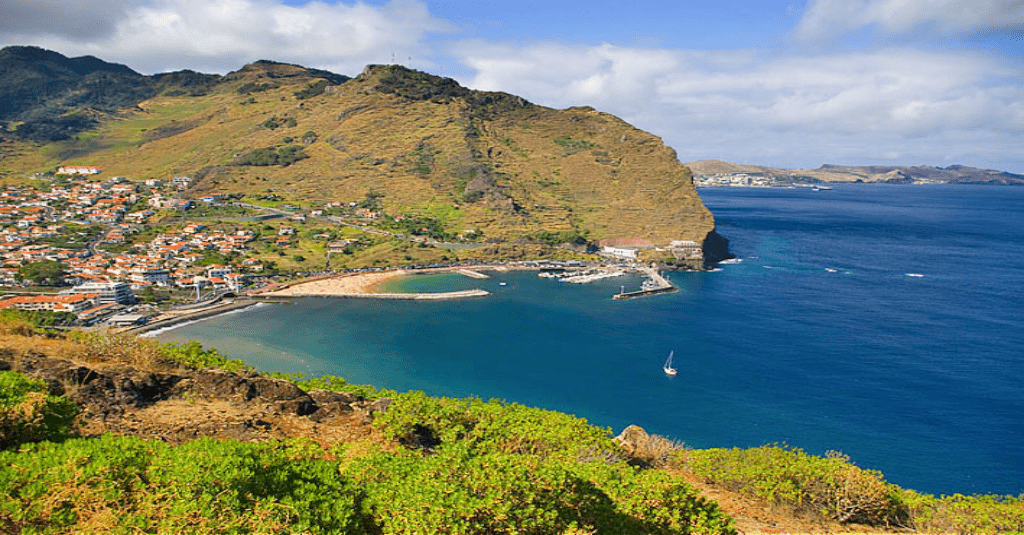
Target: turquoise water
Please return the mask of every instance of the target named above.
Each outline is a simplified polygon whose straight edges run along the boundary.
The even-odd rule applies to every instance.
[[[161,333],[162,341],[197,339],[264,369],[338,374],[351,381],[402,390],[423,390],[433,395],[493,397],[573,413],[616,432],[631,422],[698,447],[753,446],[781,441],[817,454],[833,449],[849,454],[859,466],[881,470],[890,482],[931,493],[1024,493],[1024,357],[1024,311],[1018,302],[1024,286],[1024,188],[968,186],[921,187],[915,186],[838,186],[830,191],[725,189],[700,191],[741,262],[712,273],[669,273],[680,293],[628,301],[612,301],[612,293],[640,287],[641,278],[632,275],[583,285],[562,284],[525,272],[493,273],[487,281],[452,275],[415,277],[390,284],[401,291],[446,291],[482,287],[493,296],[462,301],[410,302],[306,298],[289,305],[265,305]],[[679,376],[667,378],[660,366],[673,349]]]

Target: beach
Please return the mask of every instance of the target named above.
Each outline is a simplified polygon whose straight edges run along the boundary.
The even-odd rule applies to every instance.
[[[287,297],[317,295],[326,296],[341,296],[357,294],[374,294],[377,286],[385,281],[409,274],[403,270],[392,270],[390,271],[346,274],[333,277],[301,282],[289,285],[283,288],[261,293],[263,296]]]

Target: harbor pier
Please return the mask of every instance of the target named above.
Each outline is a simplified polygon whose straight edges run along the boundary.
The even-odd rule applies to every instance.
[[[678,288],[662,276],[657,270],[652,267],[641,267],[637,269],[645,274],[650,278],[643,283],[642,290],[630,292],[622,292],[614,295],[612,299],[619,300],[631,299],[667,293],[678,292]]]

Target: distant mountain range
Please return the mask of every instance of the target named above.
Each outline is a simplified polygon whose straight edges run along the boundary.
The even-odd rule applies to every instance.
[[[208,94],[230,78],[186,70],[145,76],[124,65],[107,62],[92,56],[69,58],[55,52],[36,47],[12,46],[0,50],[0,127],[0,132],[12,131],[18,139],[46,142],[65,140],[99,125],[103,115],[134,109],[138,103],[158,95],[199,97]],[[303,69],[303,74],[324,79],[333,84],[343,83],[348,77],[316,69]]]
[[[811,182],[864,182],[887,183],[932,183],[961,184],[1024,184],[1024,176],[1007,172],[956,165],[945,167],[923,166],[843,166],[826,164],[817,169],[803,169],[791,170],[752,165],[735,164],[716,160],[702,160],[685,164],[691,169],[695,176],[738,174],[742,173],[766,176],[777,180]]]

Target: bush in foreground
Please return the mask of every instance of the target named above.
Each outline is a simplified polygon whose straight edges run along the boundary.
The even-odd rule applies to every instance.
[[[763,446],[758,448],[694,450],[688,453],[688,467],[709,482],[723,486],[731,490],[756,496],[770,502],[794,505],[839,522],[853,522],[877,525],[901,524],[906,517],[896,488],[887,484],[879,472],[861,469],[851,464],[848,457],[832,452],[825,457],[812,456],[799,449],[773,446]]]
[[[729,519],[688,485],[659,472],[638,470],[632,467],[497,453],[480,454],[458,447],[428,457],[412,451],[389,452],[373,448],[348,461],[345,447],[330,453],[303,439],[274,443],[243,443],[202,439],[177,447],[136,438],[106,436],[24,446],[21,452],[0,452],[0,523],[15,530],[50,534],[73,531],[105,532],[218,533],[371,533],[556,534],[560,533],[661,534],[734,534]]]
[[[72,423],[77,411],[75,404],[66,398],[48,395],[45,383],[24,376],[18,373],[9,371],[0,371],[0,449],[5,449],[27,442],[35,442],[45,440],[61,440],[71,435]]]
[[[1024,497],[985,495],[967,496],[959,495],[938,497],[919,493],[886,483],[879,472],[857,468],[846,456],[832,452],[823,457],[812,456],[798,449],[775,446],[763,446],[758,448],[693,450],[686,452],[686,466],[707,481],[735,491],[758,497],[772,503],[791,505],[836,521],[903,527],[930,533],[989,534],[1024,533]]]
[[[909,510],[910,527],[920,532],[933,533],[990,534],[1024,534],[1024,495],[1019,497],[987,495],[965,496],[960,494],[938,497],[906,490],[900,495]]]

